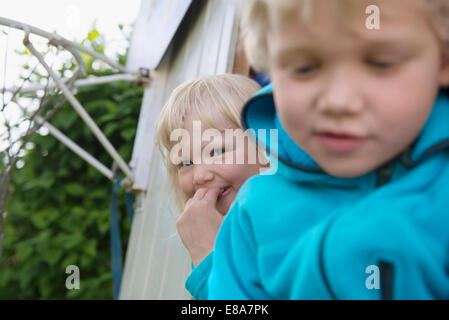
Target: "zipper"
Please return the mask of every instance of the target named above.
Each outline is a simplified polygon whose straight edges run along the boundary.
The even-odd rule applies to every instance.
[[[393,285],[394,267],[392,263],[384,261],[379,261],[380,278],[381,284],[381,299],[384,300],[393,300]]]
[[[388,183],[391,179],[393,171],[393,162],[390,162],[388,163],[376,171],[377,175],[376,188],[378,188]]]

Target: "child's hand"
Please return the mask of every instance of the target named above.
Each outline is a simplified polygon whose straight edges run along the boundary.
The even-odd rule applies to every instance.
[[[179,234],[184,245],[187,249],[191,257],[193,263],[195,267],[213,250],[215,243],[215,239],[224,217],[215,207],[220,189],[216,188],[207,189],[202,187],[196,191],[193,197],[187,201],[183,212],[176,223]]]

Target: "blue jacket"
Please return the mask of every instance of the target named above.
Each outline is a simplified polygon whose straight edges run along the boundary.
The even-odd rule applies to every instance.
[[[449,299],[449,99],[440,93],[428,120],[411,147],[377,170],[356,178],[337,178],[324,173],[312,158],[293,142],[282,128],[275,111],[271,87],[266,87],[246,104],[242,114],[242,123],[256,131],[256,137],[263,140],[263,135],[258,134],[258,129],[278,129],[278,146],[266,141],[268,147],[278,160],[276,174],[253,176],[242,186],[218,234],[212,260],[212,270],[207,271],[208,282],[203,288],[211,299]]]
[[[208,294],[207,285],[210,274],[212,268],[213,254],[213,250],[209,255],[204,258],[195,268],[192,262],[192,271],[186,280],[185,285],[186,288],[191,294],[195,300],[205,300],[208,298]]]

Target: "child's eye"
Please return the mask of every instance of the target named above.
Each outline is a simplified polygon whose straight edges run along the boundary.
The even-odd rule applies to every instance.
[[[193,165],[193,162],[189,160],[184,160],[186,161],[182,161],[181,164],[182,167],[185,167]]]
[[[227,151],[223,148],[219,149],[215,149],[211,151],[211,156],[219,156],[226,152]]]
[[[298,68],[297,68],[294,70],[296,74],[301,75],[305,75],[313,71],[319,67],[316,65],[308,65],[310,66],[305,66]]]
[[[391,62],[381,61],[372,60],[367,62],[374,67],[378,69],[386,69],[391,67],[395,64]]]

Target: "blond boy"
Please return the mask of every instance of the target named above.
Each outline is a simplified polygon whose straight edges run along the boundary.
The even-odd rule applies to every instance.
[[[209,299],[449,299],[449,199],[449,100],[443,90],[449,83],[449,2],[445,0],[257,0],[249,2],[244,21],[248,54],[253,67],[270,72],[272,84],[248,102],[242,113],[243,127],[255,129],[278,129],[279,147],[270,149],[272,156],[279,159],[278,174],[253,177],[244,184],[217,237],[209,288]]]

